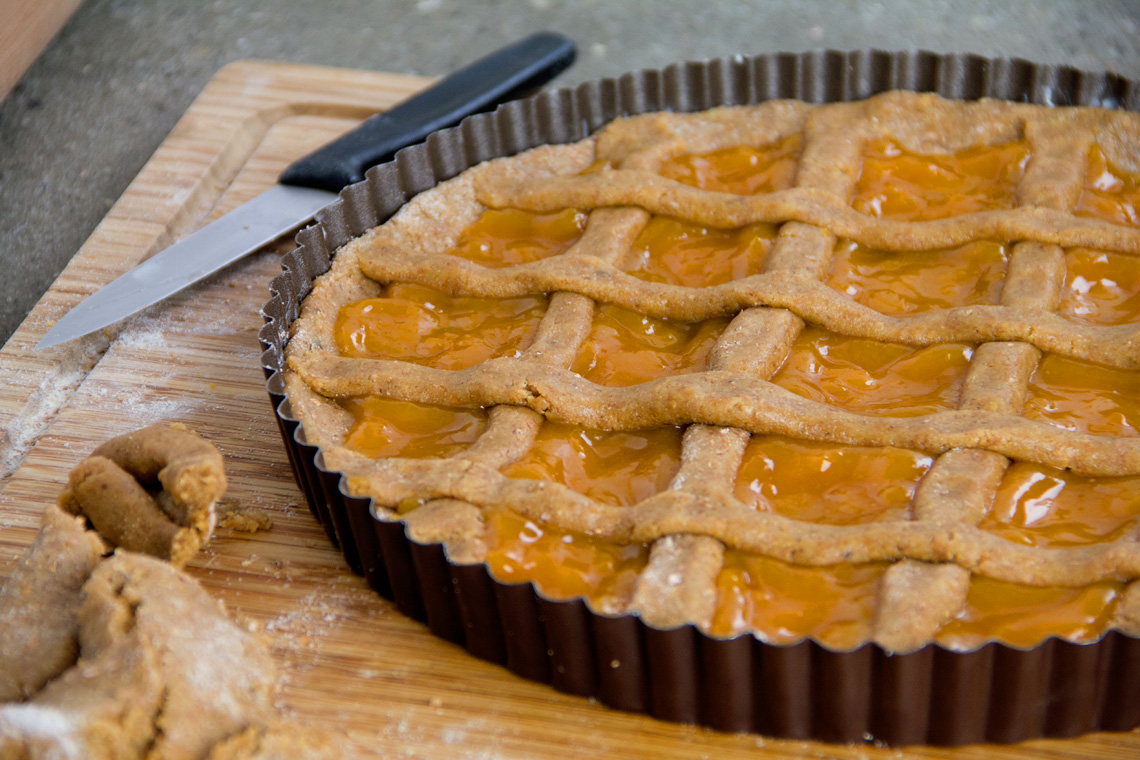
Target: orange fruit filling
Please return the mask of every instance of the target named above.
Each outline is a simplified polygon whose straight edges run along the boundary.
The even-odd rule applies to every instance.
[[[484,212],[475,223],[463,231],[451,253],[487,267],[497,268],[526,263],[559,254],[570,248],[580,237],[585,228],[587,215],[581,211],[570,209],[549,213],[535,213],[514,209],[491,209]]]
[[[447,370],[467,369],[493,357],[516,355],[531,342],[546,309],[546,297],[500,299],[473,297],[453,297],[440,291],[414,284],[395,283],[386,287],[383,296],[359,301],[341,307],[335,326],[335,335],[341,354],[348,357],[401,360]]]
[[[921,453],[892,447],[857,447],[802,441],[773,436],[754,436],[748,443],[737,477],[735,493],[737,498],[761,511],[770,511],[802,521],[840,525],[906,519],[917,483],[933,463],[932,457]]]
[[[749,195],[787,189],[793,185],[798,162],[802,148],[802,138],[798,135],[791,135],[770,145],[760,147],[744,146],[732,147],[701,154],[686,154],[673,157],[663,162],[659,172],[667,178],[708,191]]]
[[[856,184],[852,205],[856,211],[883,219],[906,221],[945,219],[950,216],[1000,209],[1012,209],[1018,182],[1029,159],[1029,146],[1025,140],[1017,140],[1000,145],[969,148],[953,155],[923,155],[907,152],[893,140],[885,138],[868,142],[863,150],[863,166]]]
[[[877,590],[887,563],[849,564],[821,567],[805,567],[729,549],[716,582],[717,605],[709,630],[713,636],[728,637],[745,630],[755,630],[760,639],[770,644],[790,644],[809,636],[834,650],[851,650],[869,639],[877,598]]]
[[[1076,643],[1090,643],[1098,639],[1107,629],[1124,587],[1123,583],[1107,581],[1080,588],[1036,587],[1004,582],[977,576],[971,580],[965,607],[957,618],[945,624],[936,635],[935,641],[945,647],[960,651],[972,650],[995,638],[1013,647],[1030,649],[1052,635]]]
[[[958,344],[946,344],[920,348],[843,336],[810,325],[796,338],[786,361],[771,379],[774,383],[792,392],[810,399],[862,414],[901,417],[912,417],[955,408],[972,353],[970,346]]]
[[[620,544],[530,521],[507,509],[486,510],[484,538],[487,545],[486,562],[495,578],[507,583],[534,582],[546,597],[561,600],[583,597],[592,602],[595,608],[603,611],[624,609],[631,597],[636,579],[648,562],[648,546]]]
[[[1140,321],[1140,258],[1108,252],[1077,248],[1065,252],[1067,274],[1063,289],[1059,313],[1072,321],[1089,324],[1114,325]]]
[[[1095,435],[1132,437],[1140,434],[1140,373],[1108,367],[1051,354],[1044,357],[1030,381],[1028,397],[1023,416],[1070,430]]]
[[[885,138],[868,142],[864,149],[864,159],[851,206],[861,213],[880,218],[903,221],[933,220],[982,211],[1012,208],[1015,204],[1015,191],[1029,157],[1028,143],[1022,140],[994,146],[978,146],[950,155],[923,155],[907,152],[894,140]]]
[[[863,305],[889,315],[905,315],[969,305],[998,303],[1008,262],[1006,246],[992,241],[980,241],[951,249],[910,252],[889,252],[872,249],[852,241],[844,240],[836,246],[828,284]]]
[[[776,225],[760,223],[729,230],[705,227],[667,217],[654,217],[639,235],[633,247],[633,254],[623,268],[640,279],[688,287],[709,287],[759,273],[764,259],[774,242],[777,230]],[[660,171],[663,176],[705,190],[746,195],[776,191],[792,186],[801,148],[800,135],[792,135],[771,145],[760,147],[742,146],[723,149],[703,154],[684,154],[664,160]]]
[[[717,285],[759,273],[765,257],[774,243],[777,230],[775,225],[759,223],[732,230],[704,227],[668,217],[654,217],[639,235],[634,244],[631,259],[623,266],[624,270],[643,280],[697,288]]]
[[[991,511],[979,526],[1008,540],[1033,546],[1052,547],[1076,546],[1116,540],[1135,531],[1140,510],[1140,477],[1085,477],[1030,463],[1015,462],[1006,470]]]
[[[372,458],[399,457],[414,458],[447,457],[460,452],[476,440],[486,426],[486,412],[478,409],[473,410],[434,406],[373,396],[341,400],[341,405],[353,415],[354,421],[346,437],[345,447]]]
[[[625,432],[610,432],[587,429],[574,425],[546,421],[542,425],[531,448],[523,458],[503,468],[502,472],[509,477],[554,481],[603,503],[619,506],[632,505],[665,489],[679,469],[681,456],[681,427],[671,427]]]
[[[622,544],[548,526],[541,527],[507,509],[493,509],[486,515],[485,537],[488,547],[487,563],[495,577],[504,582],[533,581],[545,595],[559,600],[581,596],[591,600],[599,610],[622,609],[632,594],[633,584],[648,560],[648,546]],[[682,429],[674,427],[625,432],[609,432],[585,429],[579,426],[545,421],[541,427],[530,450],[522,459],[501,469],[507,477],[554,481],[605,504],[629,506],[664,490],[680,468]]]
[[[591,332],[581,346],[571,369],[596,384],[610,386],[631,386],[666,376],[704,370],[715,341],[728,323],[728,319],[714,319],[691,323],[651,318],[612,304],[604,304],[596,308]]]
[[[842,525],[906,519],[918,484],[934,460],[922,452],[806,442],[774,436],[752,437],[735,482],[735,496],[749,507],[808,522]],[[529,345],[548,304],[545,298],[487,299],[450,296],[421,286],[394,283],[381,296],[344,307],[336,325],[338,345],[345,356],[396,359],[456,371],[498,356],[514,356]],[[810,636],[832,649],[851,649],[869,639],[885,563],[806,567],[729,549],[716,583],[717,602],[709,633],[720,638],[750,630],[769,643],[788,644]],[[956,344],[920,348],[845,337],[811,325],[800,334],[773,382],[799,395],[861,414],[906,417],[955,408],[973,347]],[[868,144],[852,204],[859,212],[889,219],[926,220],[1012,206],[1029,154],[1025,141],[969,149],[954,155],[917,155],[886,139]],[[530,521],[506,507],[485,510],[487,565],[501,582],[533,582],[551,599],[587,598],[601,611],[624,609],[648,560],[648,546],[623,544]],[[841,240],[827,284],[869,307],[894,316],[998,301],[1008,261],[1006,245],[988,240],[939,251],[889,253]],[[681,427],[611,433],[545,420],[527,454],[501,470],[506,477],[553,481],[607,505],[630,506],[666,489],[681,465]],[[1084,478],[1025,463],[1014,463],[1002,481],[993,510],[980,526],[1010,541],[1037,546],[1070,546],[1115,540],[1137,529],[1140,478]],[[1051,634],[1081,642],[1095,640],[1107,626],[1124,584],[1105,582],[1080,589],[1036,588],[975,577],[965,610],[938,633],[938,643],[965,650],[997,637],[1014,646],[1033,646]],[[610,304],[601,304],[571,370],[600,385],[629,386],[670,375],[703,370],[727,319],[690,323],[653,319]],[[625,270],[644,280],[705,288],[758,273],[778,231],[774,224],[725,231],[656,216],[639,236]],[[1085,433],[1135,436],[1140,419],[1140,375],[1047,355],[1032,380],[1025,416]],[[373,397],[342,401],[355,418],[346,445],[371,457],[451,456],[475,441],[487,424],[484,410],[449,409]],[[563,253],[582,235],[587,216],[575,209],[540,215],[510,209],[487,212],[463,234],[452,253],[491,268],[515,265]],[[792,186],[802,142],[795,136],[762,148],[743,147],[667,159],[661,174],[702,189],[748,195]],[[1070,268],[1060,313],[1082,323],[1117,324],[1140,318],[1140,266],[1130,257],[1075,248],[1066,254]],[[1137,225],[1134,203],[1140,182],[1117,171],[1094,148],[1089,183],[1077,212]]]
[[[1140,226],[1140,214],[1137,209],[1140,204],[1140,176],[1123,171],[1109,162],[1100,147],[1094,145],[1090,151],[1086,184],[1075,209],[1075,215],[1098,218],[1115,224]]]

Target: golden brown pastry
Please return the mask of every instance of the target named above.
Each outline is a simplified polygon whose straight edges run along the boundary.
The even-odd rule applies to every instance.
[[[450,560],[484,564],[503,583],[533,582],[544,596],[583,599],[605,615],[630,613],[663,630],[690,623],[718,640],[748,633],[775,645],[810,639],[846,652],[871,641],[896,654],[932,643],[967,651],[993,639],[1028,649],[1051,635],[1086,644],[1115,629],[1135,636],[1140,553],[1134,495],[1140,472],[1140,269],[1140,178],[1129,174],[1140,145],[1140,119],[1133,113],[889,92],[861,101],[817,105],[787,101],[617,119],[580,143],[547,146],[481,164],[415,197],[392,218],[344,245],[306,297],[285,349],[288,407],[351,496],[372,499],[379,520],[404,522],[413,541],[446,543]]]
[[[216,523],[214,505],[224,492],[226,484],[221,456],[213,445],[181,424],[152,426],[104,443],[70,473],[68,486],[60,496],[59,503],[65,511],[87,517],[103,537],[113,545],[163,558],[181,568],[209,540]]]
[[[338,760],[344,757],[344,746],[337,737],[324,731],[292,722],[280,721],[266,726],[254,727],[216,746],[207,760],[292,760],[297,757],[309,760]]]
[[[96,534],[85,530],[82,520],[66,514],[54,507],[48,507],[43,514],[41,530],[35,541],[0,590],[0,702],[19,702],[36,693],[47,682],[75,663],[78,656],[78,615],[81,601],[80,590],[107,549]]]
[[[42,531],[0,591],[0,760],[75,759],[92,760],[202,760],[208,756],[230,758],[340,757],[339,740],[330,734],[280,722],[272,703],[277,686],[276,670],[263,637],[239,627],[193,579],[167,562],[121,549],[105,560],[107,544],[85,525],[89,519],[113,544],[147,552],[183,565],[211,535],[214,504],[226,485],[217,449],[181,425],[151,427],[108,442],[74,469],[59,503],[82,517],[73,516],[52,505],[45,510]]]
[[[231,622],[224,609],[192,579],[167,564],[141,555],[119,552],[96,568],[83,590],[83,602],[79,612],[80,661],[25,703],[0,706],[0,758],[26,751],[29,757],[150,758],[168,760],[195,760],[205,757],[214,745],[251,726],[269,723],[275,714],[272,702],[277,674],[264,642]]]

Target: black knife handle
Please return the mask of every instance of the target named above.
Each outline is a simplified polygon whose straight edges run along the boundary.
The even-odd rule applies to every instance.
[[[434,131],[454,125],[468,115],[491,109],[501,103],[530,93],[570,66],[576,55],[575,45],[568,37],[552,32],[538,32],[503,48],[446,77],[430,88],[400,103],[388,111],[370,117],[354,130],[290,165],[279,177],[280,184],[305,186],[337,192],[349,184],[363,180],[366,169],[392,159],[398,150],[422,141]]]

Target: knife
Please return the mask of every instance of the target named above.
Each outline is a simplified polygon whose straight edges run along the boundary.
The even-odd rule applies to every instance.
[[[290,165],[280,176],[276,186],[157,254],[92,294],[58,321],[35,346],[44,349],[106,327],[185,288],[311,220],[317,211],[335,200],[342,187],[364,180],[366,169],[392,159],[398,150],[426,139],[434,131],[454,125],[467,116],[533,92],[569,66],[577,55],[573,41],[554,32],[538,32],[503,48],[442,79],[432,87],[369,119],[343,136]]]

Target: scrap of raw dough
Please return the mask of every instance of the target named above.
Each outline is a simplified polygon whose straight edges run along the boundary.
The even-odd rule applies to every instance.
[[[135,760],[143,757],[155,735],[154,718],[162,703],[163,687],[157,652],[146,644],[140,632],[130,632],[96,658],[83,658],[29,701],[21,704],[0,705],[0,759]]]
[[[344,757],[344,747],[340,739],[327,732],[289,722],[282,721],[267,726],[251,728],[215,747],[207,760],[293,760],[298,757],[307,760],[338,760]]]
[[[218,517],[218,527],[225,528],[239,532],[252,533],[272,529],[272,518],[265,510],[241,506],[237,500],[223,499],[215,506]]]
[[[85,530],[82,520],[66,514],[50,505],[43,514],[41,531],[0,590],[0,702],[18,702],[29,698],[50,680],[75,663],[79,653],[77,636],[81,588],[106,551],[106,547],[96,534]]]
[[[68,487],[60,494],[59,505],[64,511],[87,517],[102,536],[113,545],[166,559],[178,567],[184,566],[210,538],[216,523],[214,505],[225,489],[226,483],[221,456],[213,445],[182,424],[153,426],[107,441],[70,472]]]
[[[205,760],[272,760],[276,758],[340,758],[343,742],[329,732],[277,721],[272,701],[278,683],[265,641],[230,622],[221,603],[213,600],[193,579],[163,562],[124,550],[103,561],[108,546],[86,526],[84,516],[114,545],[145,551],[183,565],[209,538],[214,526],[215,503],[226,487],[221,458],[215,448],[182,425],[152,427],[109,441],[73,470],[59,506],[46,509],[41,532],[0,592],[0,760]],[[268,529],[269,516],[257,510],[229,509],[237,529]]]
[[[109,440],[95,449],[92,455],[107,457],[134,476],[145,485],[160,483],[163,489],[182,504],[214,503],[225,492],[226,484],[221,455],[211,443],[180,423],[165,425],[155,425]]]
[[[53,681],[26,704],[0,705],[0,759],[27,757],[142,758],[150,760],[201,760],[220,742],[253,726],[268,723],[274,716],[275,669],[264,641],[230,622],[220,602],[215,601],[192,579],[161,561],[135,554],[119,552],[98,566],[83,589],[84,600],[79,612],[80,658],[78,664]]]

